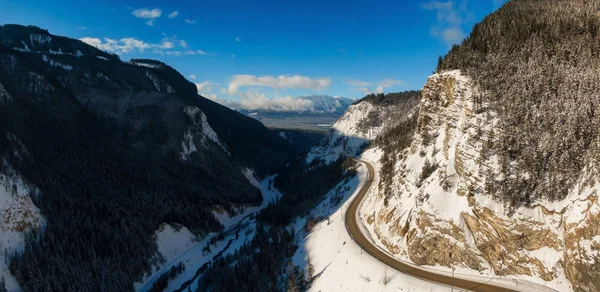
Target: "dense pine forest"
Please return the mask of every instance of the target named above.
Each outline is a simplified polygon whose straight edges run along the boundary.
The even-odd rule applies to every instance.
[[[182,224],[199,236],[222,230],[222,226],[212,213],[216,207],[235,213],[233,206],[260,205],[262,196],[243,174],[245,167],[254,168],[259,176],[270,173],[298,152],[291,144],[256,121],[198,95],[194,84],[166,64],[154,61],[155,69],[128,63],[77,40],[50,35],[47,31],[31,26],[6,25],[0,27],[0,157],[1,171],[8,170],[18,173],[40,191],[30,195],[45,217],[45,227],[26,234],[23,252],[7,251],[10,270],[24,291],[131,291],[135,282],[141,280],[159,260],[154,234],[162,223]],[[182,138],[189,133],[189,142],[199,146],[182,157]],[[220,146],[204,137],[211,125],[220,140]],[[23,39],[30,43],[28,52],[11,49]],[[51,60],[71,65],[73,69],[67,70],[49,65]],[[30,35],[53,41],[39,43],[30,41]],[[54,54],[44,55],[49,51],[60,52]],[[202,124],[204,118],[210,125]]]

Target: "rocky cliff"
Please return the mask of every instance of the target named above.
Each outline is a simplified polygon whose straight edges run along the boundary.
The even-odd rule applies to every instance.
[[[529,280],[563,291],[595,291],[600,289],[597,268],[599,256],[600,236],[598,228],[600,209],[597,199],[597,185],[593,175],[598,172],[591,165],[582,172],[578,184],[564,200],[553,202],[541,199],[533,202],[529,206],[513,207],[492,195],[493,184],[488,180],[502,175],[498,154],[491,150],[500,133],[498,114],[491,110],[481,110],[489,105],[479,99],[480,91],[469,78],[457,71],[450,71],[431,76],[423,88],[415,132],[410,146],[397,154],[395,166],[391,171],[392,175],[380,174],[380,185],[387,185],[368,198],[361,211],[365,223],[382,247],[401,258],[422,265],[459,269],[462,273],[476,273]]]

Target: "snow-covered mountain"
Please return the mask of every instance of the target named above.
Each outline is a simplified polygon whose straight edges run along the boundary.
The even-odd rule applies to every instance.
[[[350,106],[340,119],[336,121],[319,145],[313,148],[309,153],[307,157],[307,163],[317,158],[327,161],[332,161],[336,159],[341,155],[355,156],[373,141],[385,132],[394,128],[394,126],[410,119],[416,114],[415,110],[420,97],[420,92],[393,93],[386,95],[379,95],[380,98],[365,98],[356,102]]]
[[[252,100],[232,101],[224,101],[223,104],[235,110],[248,114],[255,113],[264,115],[268,113],[272,114],[277,113],[315,114],[336,114],[341,115],[356,100],[338,96],[334,97],[327,95],[311,95],[309,96],[290,97],[267,99],[260,102],[253,102]]]
[[[313,95],[311,96],[289,97],[257,100],[247,99],[242,99],[241,101],[219,100],[222,104],[253,118],[257,119],[267,126],[273,128],[286,129],[291,128],[326,132],[332,124],[338,119],[355,100],[338,96],[334,97],[326,95]]]
[[[595,227],[600,223],[600,206],[597,199],[598,185],[585,183],[594,170],[588,168],[567,198],[559,201],[537,200],[529,206],[513,208],[488,193],[490,186],[487,176],[490,172],[500,174],[499,156],[485,151],[487,144],[494,143],[499,131],[498,115],[492,111],[479,112],[475,110],[479,90],[470,79],[459,71],[450,71],[431,76],[423,88],[421,100],[413,112],[407,111],[404,120],[415,114],[414,132],[408,139],[408,143],[400,147],[390,147],[390,140],[381,141],[386,131],[401,123],[404,119],[383,119],[365,130],[360,126],[366,117],[376,114],[386,116],[389,112],[365,102],[353,105],[335,125],[320,145],[313,148],[307,157],[308,162],[316,158],[330,161],[341,153],[348,155],[362,155],[361,147],[363,143],[374,141],[362,157],[375,163],[378,173],[378,186],[367,197],[361,209],[363,223],[380,246],[399,259],[443,271],[454,270],[458,273],[511,278],[539,284],[561,291],[587,291],[585,287],[596,287],[593,267],[598,261],[598,249],[600,238]]]

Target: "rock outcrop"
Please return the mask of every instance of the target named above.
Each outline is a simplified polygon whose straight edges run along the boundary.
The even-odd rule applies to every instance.
[[[489,178],[501,176],[499,157],[491,149],[500,131],[497,115],[486,104],[481,102],[479,89],[458,70],[432,75],[423,88],[415,134],[411,146],[399,153],[392,175],[380,174],[380,178],[392,178],[382,183],[387,186],[371,195],[363,206],[361,213],[371,215],[364,218],[364,223],[382,247],[401,258],[422,265],[459,269],[468,272],[525,279],[560,290],[597,291],[600,286],[598,274],[600,238],[599,232],[600,210],[597,200],[597,186],[590,177],[596,170],[587,169],[579,185],[565,200],[556,202],[536,201],[528,207],[513,208],[491,195]]]

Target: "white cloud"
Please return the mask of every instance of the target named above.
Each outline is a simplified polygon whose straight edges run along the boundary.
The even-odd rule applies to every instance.
[[[171,12],[168,16],[168,18],[172,19],[173,18],[177,17],[178,15],[178,11],[175,11]]]
[[[210,92],[212,88],[213,83],[210,81],[206,81],[199,83],[195,83],[196,86],[199,94],[205,93],[206,92]]]
[[[178,56],[182,56],[183,54],[192,55],[208,55],[207,52],[200,50],[194,50],[190,49],[188,44],[183,40],[178,40],[176,36],[162,38],[160,43],[156,44],[150,44],[138,39],[132,38],[124,38],[117,40],[108,38],[104,38],[104,41],[98,38],[86,37],[80,39],[81,41],[105,51],[120,53],[128,53],[132,51],[144,52],[146,50],[152,50],[153,53],[161,55]],[[183,51],[174,50],[177,46],[187,49]]]
[[[132,11],[132,13],[135,17],[140,18],[149,19],[153,19],[161,17],[162,13],[161,9],[156,8],[151,10],[149,9],[136,9]]]
[[[186,18],[184,21],[189,24],[194,24],[198,21],[196,20],[191,20]]]
[[[170,37],[172,38],[166,37],[161,40],[160,47],[162,49],[170,49],[175,47],[175,46],[174,42],[176,41],[176,37]]]
[[[356,79],[349,79],[348,84],[354,87],[352,90],[362,92],[365,96],[374,92],[367,87],[373,84],[373,83],[361,81]],[[375,89],[374,93],[384,93],[385,88],[391,87],[397,85],[404,83],[400,80],[398,80],[391,78],[385,78],[381,82],[377,83],[377,87]]]
[[[236,42],[240,42],[240,38],[238,37],[236,37],[235,40]]]
[[[81,38],[79,40],[87,44],[95,47],[101,49],[106,50],[102,48],[103,45],[101,40],[97,38],[85,37]]]
[[[201,50],[193,51],[195,50],[187,50],[183,52],[183,54],[190,55],[207,55],[209,54]]]
[[[213,93],[212,92],[213,87],[217,87],[221,85],[219,83],[215,84],[210,81],[205,81],[203,82],[195,83],[199,95],[201,95],[207,98],[216,102],[222,103],[226,101],[225,100],[221,100],[219,99],[217,94]],[[193,80],[194,78],[195,80],[195,75],[189,75],[191,76],[189,77],[194,76]]]
[[[231,95],[236,93],[240,87],[249,86],[265,86],[280,89],[286,88],[297,89],[301,88],[302,89],[321,90],[326,88],[331,84],[331,80],[328,76],[327,78],[315,79],[309,77],[297,75],[293,76],[289,76],[281,75],[277,77],[271,76],[262,76],[260,77],[252,75],[234,75],[229,85],[228,90],[229,94]]]
[[[472,14],[467,9],[467,4],[466,0],[464,0],[455,8],[455,2],[451,1],[443,2],[445,1],[432,1],[421,5],[424,10],[436,11],[436,24],[431,26],[430,35],[441,40],[449,46],[461,42],[465,38],[465,33],[461,25],[472,18]]]
[[[147,49],[151,48],[154,46],[134,38],[124,38],[117,40],[106,38],[103,41],[97,38],[84,37],[79,40],[105,51],[108,51],[120,53],[127,53],[131,51],[136,50],[142,52]]]
[[[360,88],[355,89],[359,91],[360,91],[365,95],[367,95],[371,93],[371,91],[366,87],[362,87]]]
[[[192,74],[193,75],[189,75],[188,77],[193,80],[197,79],[196,78],[196,76]]]
[[[156,19],[151,19],[147,21],[146,24],[146,25],[150,26],[154,26],[155,20]]]
[[[77,27],[76,28],[76,29],[81,30],[85,30],[89,29],[85,26],[79,26]]]
[[[167,50],[166,55],[173,56],[181,56],[182,54],[182,52],[180,51],[168,51]]]
[[[463,39],[465,38],[465,34],[463,30],[459,28],[446,28],[442,33],[442,39],[448,44],[453,44],[458,43]]]
[[[249,90],[245,93],[241,93],[241,99],[239,103],[239,107],[248,110],[261,110],[284,111],[308,111],[313,109],[313,103],[311,100],[287,96],[279,98],[268,98],[263,94],[257,93]]]
[[[398,80],[391,78],[387,78],[385,79],[378,85],[385,88],[390,87],[394,85],[398,85],[404,83],[400,80]]]
[[[365,87],[371,85],[369,82],[365,82],[357,79],[350,79],[347,81],[349,85],[356,87]]]

